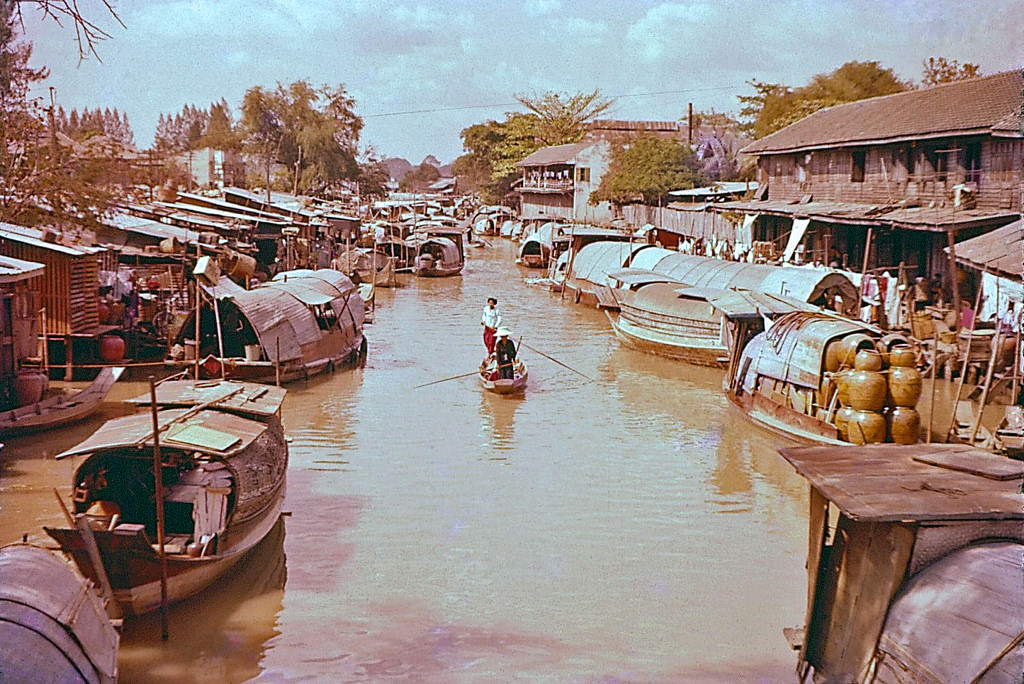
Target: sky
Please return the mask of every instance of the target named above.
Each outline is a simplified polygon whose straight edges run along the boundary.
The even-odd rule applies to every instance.
[[[150,146],[159,114],[179,112],[186,103],[205,106],[224,97],[236,111],[247,88],[306,80],[315,86],[344,84],[365,124],[360,143],[382,156],[402,156],[417,164],[430,153],[446,164],[463,152],[459,133],[465,127],[522,110],[515,96],[599,91],[616,100],[605,119],[680,120],[691,101],[696,111],[738,112],[738,95],[751,94],[750,79],[798,86],[851,60],[876,60],[902,78],[919,82],[924,58],[935,55],[977,64],[984,75],[1024,66],[1024,0],[694,0],[674,2],[611,0],[440,0],[436,2],[334,0],[113,0],[122,28],[96,0],[78,0],[86,15],[112,36],[97,46],[98,56],[80,62],[73,28],[45,19],[25,5],[25,38],[34,44],[32,65],[49,67],[50,77],[35,89],[42,97],[53,86],[57,103],[66,109],[107,107],[127,113],[140,149]]]

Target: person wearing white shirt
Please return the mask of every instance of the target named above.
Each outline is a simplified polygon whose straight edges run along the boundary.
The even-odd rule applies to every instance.
[[[501,316],[497,309],[497,299],[491,296],[487,301],[487,305],[484,307],[481,321],[481,325],[484,327],[483,336],[485,346],[489,354],[493,354],[496,340],[495,335],[496,331],[501,324]]]

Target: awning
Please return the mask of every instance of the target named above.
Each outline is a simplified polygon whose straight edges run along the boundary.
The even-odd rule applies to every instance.
[[[797,248],[803,240],[810,222],[810,218],[794,218],[792,227],[787,244],[784,251],[783,260],[786,263],[790,263]]]

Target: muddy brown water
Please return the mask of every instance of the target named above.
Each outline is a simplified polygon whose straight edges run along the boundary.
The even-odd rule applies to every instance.
[[[162,643],[156,614],[127,623],[119,658],[124,682],[358,681],[494,682],[516,680],[563,682],[792,681],[795,659],[780,630],[802,624],[805,598],[806,493],[804,484],[775,452],[785,441],[752,426],[720,394],[721,374],[619,347],[602,312],[580,307],[523,280],[539,274],[513,266],[514,245],[494,238],[490,249],[473,249],[462,277],[408,280],[405,288],[379,291],[367,366],[291,386],[282,415],[291,441],[286,510],[290,513],[245,563],[203,593],[171,608],[169,642]],[[8,441],[0,477],[0,541],[45,540],[41,525],[62,523],[52,487],[67,495],[74,463],[51,458],[122,409],[112,402],[93,420],[64,430]],[[480,310],[493,294],[515,337],[593,378],[592,382],[524,348],[531,382],[523,400],[483,394],[472,376],[413,390],[419,384],[471,371],[482,357]],[[114,400],[140,394],[144,385],[126,382],[115,387]]]

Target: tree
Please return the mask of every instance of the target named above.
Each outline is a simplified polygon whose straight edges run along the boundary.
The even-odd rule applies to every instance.
[[[80,11],[78,0],[15,0],[13,7],[13,15],[19,25],[23,25],[21,13],[23,6],[35,7],[46,18],[62,26],[62,20],[69,20],[75,32],[80,62],[90,54],[100,59],[96,48],[98,43],[111,37],[106,31]],[[123,27],[124,26],[115,10],[111,0],[100,0],[104,10]]]
[[[405,175],[400,183],[400,189],[407,191],[421,192],[440,177],[440,173],[436,167],[425,161]]]
[[[608,171],[604,174],[597,190],[591,194],[590,202],[607,201],[622,204],[640,198],[646,203],[652,204],[665,199],[670,190],[691,188],[702,181],[698,160],[687,145],[676,140],[661,138],[648,134],[636,138],[628,143],[617,143],[612,149]]]
[[[359,165],[359,173],[357,178],[360,196],[372,198],[386,198],[388,191],[388,183],[390,179],[390,173],[386,164],[380,158],[373,146],[367,148]]]
[[[29,87],[47,76],[46,69],[33,69],[27,66],[32,53],[32,44],[19,42],[17,0],[0,0],[0,129],[4,142],[0,149],[0,220],[28,225],[46,222],[57,226],[92,224],[108,210],[121,191],[117,183],[118,164],[116,151],[60,146],[57,134],[57,112],[28,97]]]
[[[236,150],[240,148],[240,142],[234,124],[231,110],[228,105],[226,100],[222,98],[219,102],[210,103],[209,116],[206,128],[201,141],[203,146],[219,150]]]
[[[961,64],[956,60],[949,60],[944,57],[930,57],[923,61],[922,85],[926,87],[962,80],[979,77],[981,73],[978,65],[966,62]]]
[[[537,119],[534,134],[543,146],[580,142],[586,132],[587,124],[605,112],[614,104],[614,100],[601,96],[600,91],[596,89],[589,93],[563,94],[549,91],[539,97],[530,97],[517,94],[516,99],[530,112],[536,115]]]
[[[742,105],[740,115],[744,120],[743,129],[756,138],[760,138],[791,124],[823,108],[867,98],[896,93],[910,89],[912,85],[899,79],[891,69],[883,67],[876,61],[859,62],[851,61],[829,73],[815,75],[805,87],[793,88],[785,85],[752,80],[747,83],[755,90],[755,94],[737,96]]]
[[[291,170],[292,190],[310,192],[323,191],[339,181],[357,179],[360,171],[357,161],[358,140],[364,122],[355,112],[355,101],[347,93],[343,85],[332,88],[325,85],[315,89],[307,81],[297,81],[286,87],[279,83],[273,91],[257,86],[249,89],[243,98],[241,126],[244,146],[264,162],[268,191],[271,184],[271,167],[277,161]]]

